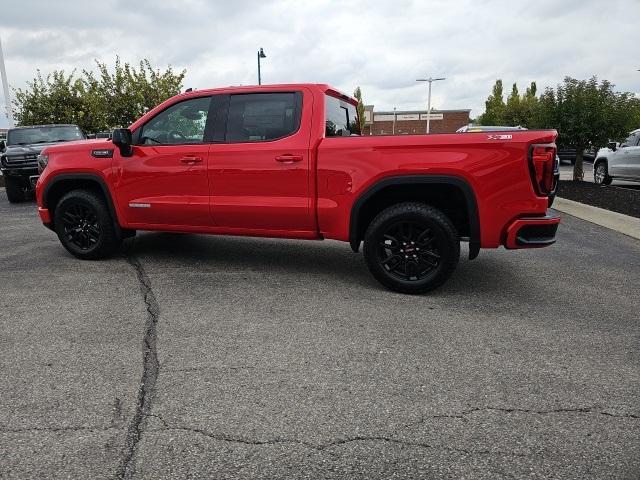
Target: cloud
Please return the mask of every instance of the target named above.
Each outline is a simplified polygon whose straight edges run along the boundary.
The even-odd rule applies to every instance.
[[[533,0],[525,2],[502,0],[400,0],[340,1],[248,0],[224,1],[184,0],[179,2],[142,0],[55,1],[26,0],[4,4],[0,25],[10,85],[22,89],[39,68],[45,74],[55,69],[78,70],[94,68],[94,57],[112,64],[116,55],[132,63],[148,57],[154,65],[188,69],[184,87],[202,88],[256,83],[256,49],[263,47],[268,57],[262,63],[263,80],[268,83],[311,82],[329,83],[350,94],[357,85],[362,87],[365,101],[381,109],[423,109],[426,102],[426,87],[414,79],[430,75],[448,77],[434,86],[433,103],[437,108],[471,108],[474,116],[480,114],[495,79],[502,78],[508,91],[515,81],[522,91],[534,79],[540,89],[561,82],[565,74],[584,79],[594,74],[614,82],[619,90],[640,91],[640,60],[632,51],[640,42],[637,20],[640,16],[640,2],[619,0]]]

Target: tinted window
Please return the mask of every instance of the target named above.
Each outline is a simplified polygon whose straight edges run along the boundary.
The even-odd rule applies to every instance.
[[[359,135],[360,133],[359,123],[357,117],[357,111],[354,105],[331,96],[326,95],[326,137],[347,136],[354,134]]]
[[[248,142],[273,140],[291,135],[298,130],[300,121],[301,93],[262,93],[258,94],[242,94],[232,95],[230,99],[226,138],[230,142]]]
[[[47,143],[62,142],[84,139],[85,138],[78,126],[44,126],[40,127],[21,128],[8,131],[7,140],[7,145]]]
[[[630,146],[636,146],[640,137],[640,133],[633,133],[629,135],[629,137],[620,145],[625,147]]]
[[[145,124],[142,128],[140,135],[139,143],[151,145],[162,144],[184,144],[203,143],[204,135],[211,97],[201,97],[187,100],[173,105],[158,114]]]

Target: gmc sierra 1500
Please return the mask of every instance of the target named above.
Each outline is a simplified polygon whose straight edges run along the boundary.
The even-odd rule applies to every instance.
[[[122,239],[140,230],[150,230],[313,239],[334,239],[348,242],[356,253],[364,240],[364,257],[373,276],[388,288],[407,293],[426,292],[444,283],[458,264],[461,241],[469,241],[469,258],[476,258],[480,248],[528,248],[552,245],[560,219],[547,214],[548,194],[554,190],[555,131],[522,131],[404,136],[360,136],[355,100],[324,84],[295,84],[227,88],[193,91],[173,97],[143,116],[127,129],[115,129],[111,138],[75,142],[46,148],[39,158],[41,174],[36,187],[39,214],[44,224],[56,232],[65,249],[81,259],[98,259],[114,253]]]

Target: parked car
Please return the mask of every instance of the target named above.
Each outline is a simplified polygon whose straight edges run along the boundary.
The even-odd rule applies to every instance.
[[[356,253],[364,240],[364,257],[371,274],[387,288],[408,293],[421,293],[437,287],[448,279],[458,264],[461,240],[469,242],[469,258],[475,258],[481,248],[505,247],[511,249],[543,247],[554,243],[560,218],[547,214],[548,196],[554,187],[555,141],[557,134],[554,130],[399,136],[360,136],[356,100],[324,84],[295,84],[235,87],[187,92],[167,100],[125,129],[114,129],[111,140],[93,140],[45,148],[39,160],[43,170],[36,187],[39,214],[44,224],[56,232],[64,248],[80,259],[97,259],[113,254],[124,237],[134,235],[136,230],[170,231],[308,239],[332,239],[348,242]]]
[[[561,164],[563,161],[571,163],[573,166],[576,161],[576,148],[567,148],[559,147],[558,152]],[[589,162],[593,162],[595,158],[595,149],[585,149],[583,153],[583,161]]]
[[[95,139],[106,138],[110,138],[111,134],[111,132],[96,132],[98,133],[88,134],[87,133],[86,138],[89,139]]]
[[[460,133],[486,132],[511,131],[518,131],[527,130],[527,128],[520,126],[479,126],[470,124],[460,128],[455,132]],[[556,154],[554,165],[554,182],[552,190],[548,194],[549,203],[547,204],[551,207],[555,198],[557,190],[557,186],[560,178],[560,163],[561,165],[560,157]]]
[[[24,201],[32,189],[38,174],[37,156],[45,147],[55,143],[65,142],[84,139],[84,135],[77,125],[43,125],[39,126],[27,126],[8,129],[6,140],[0,140],[0,168],[5,182],[6,192],[9,202],[14,203]]]
[[[640,182],[640,128],[631,132],[626,140],[620,144],[614,142],[610,142],[608,147],[599,150],[593,165],[594,178],[594,182],[601,185],[609,185],[614,180],[620,180]]]

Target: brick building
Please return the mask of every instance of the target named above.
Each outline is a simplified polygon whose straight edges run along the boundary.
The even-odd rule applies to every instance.
[[[364,135],[385,135],[422,134],[426,133],[427,117],[427,110],[413,111],[374,111],[374,105],[365,105],[365,122]],[[452,110],[436,110],[432,109],[430,121],[430,133],[454,133],[457,129],[470,123],[470,109]]]

